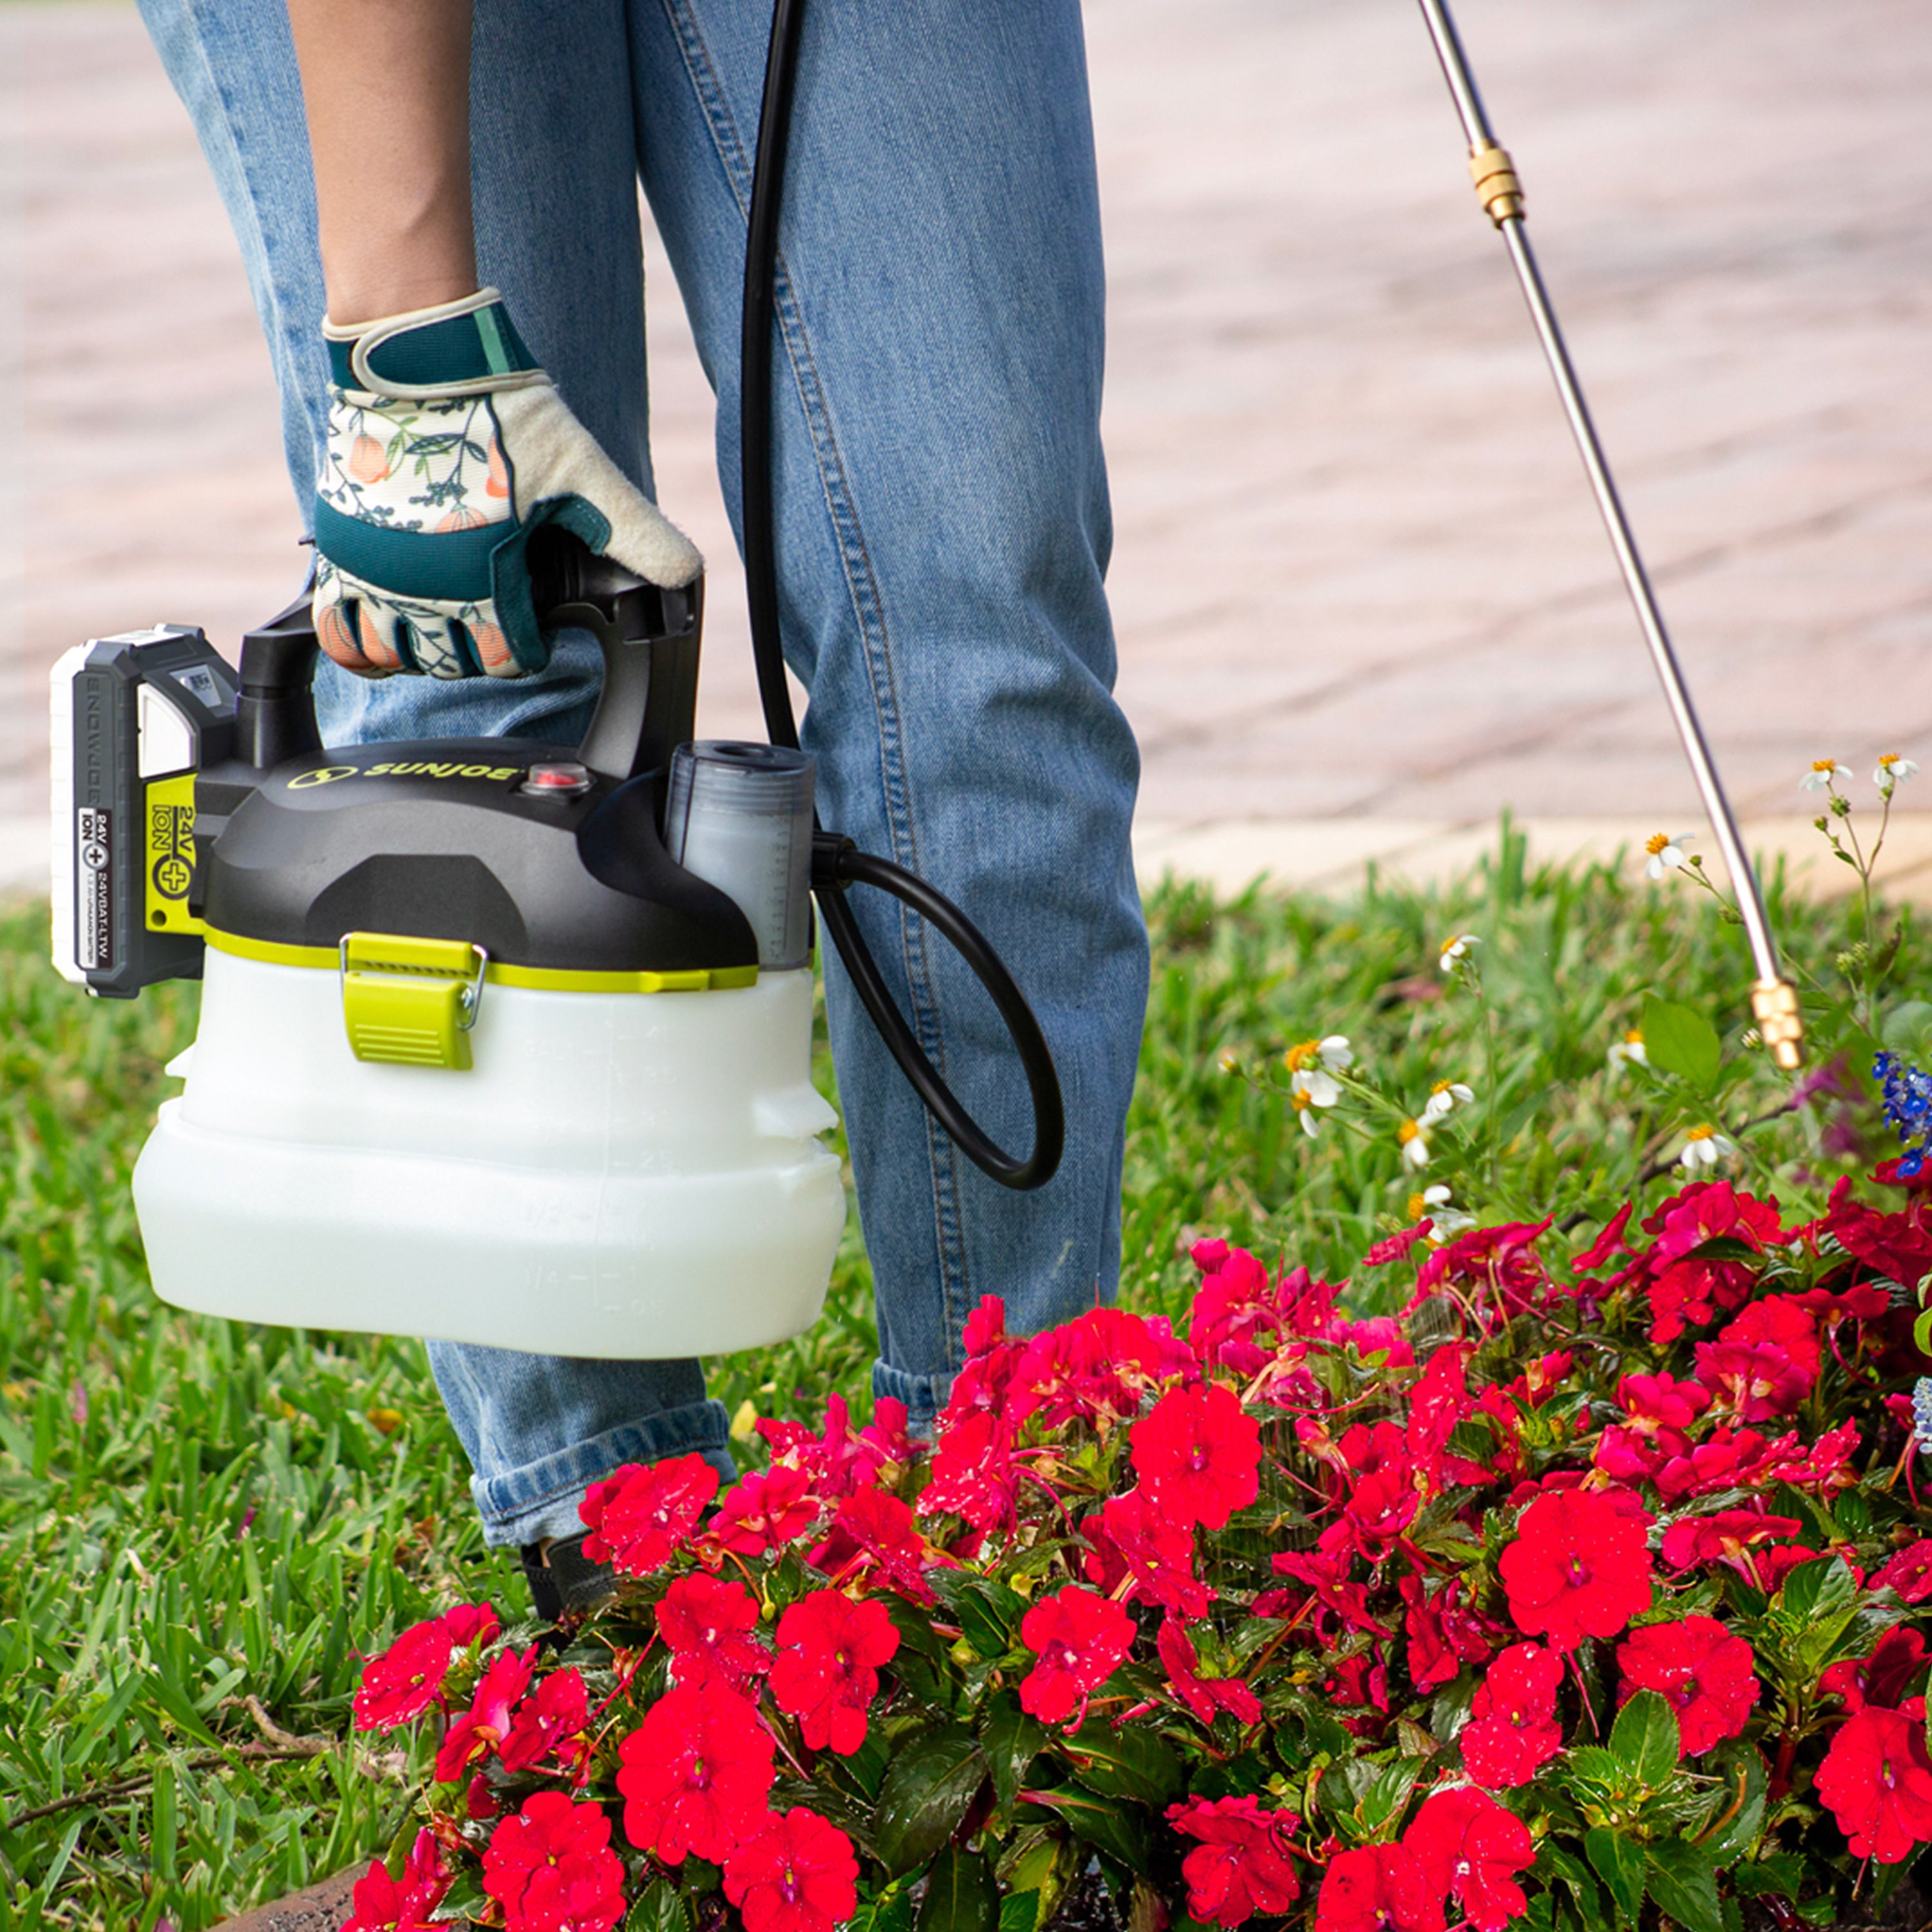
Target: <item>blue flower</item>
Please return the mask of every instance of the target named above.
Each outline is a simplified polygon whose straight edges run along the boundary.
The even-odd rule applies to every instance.
[[[1898,1170],[1900,1178],[1913,1178],[1924,1168],[1932,1151],[1932,1077],[1888,1052],[1880,1052],[1874,1060],[1874,1073],[1881,1083],[1881,1101],[1885,1117],[1897,1131],[1903,1147]]]
[[[1932,1451],[1932,1377],[1921,1378],[1915,1387],[1912,1401],[1915,1423],[1914,1438],[1921,1447]]]

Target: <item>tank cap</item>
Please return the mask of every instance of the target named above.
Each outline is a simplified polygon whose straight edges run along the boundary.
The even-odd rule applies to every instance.
[[[574,796],[589,790],[592,783],[592,775],[586,766],[578,763],[558,762],[533,764],[528,768],[526,778],[520,789],[524,794],[558,796]]]

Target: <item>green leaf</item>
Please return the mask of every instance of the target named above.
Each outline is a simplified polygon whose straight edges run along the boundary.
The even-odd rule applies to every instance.
[[[994,1702],[980,1730],[980,1744],[990,1771],[998,1802],[1003,1809],[1010,1809],[1030,1766],[1048,1740],[1045,1727],[1010,1700],[1003,1699]]]
[[[1738,1739],[1726,1742],[1703,1760],[1703,1769],[1722,1780],[1710,1814],[1714,1821],[1698,1841],[1701,1850],[1720,1867],[1742,1855],[1756,1843],[1762,1828],[1766,1805],[1767,1775],[1762,1756],[1755,1748]]]
[[[1010,1894],[1001,1899],[998,1922],[999,1932],[1036,1932],[1040,1922],[1040,1893],[1035,1890]]]
[[[623,1932],[690,1932],[691,1921],[686,1902],[675,1885],[665,1879],[658,1879],[644,1888],[623,1922]]]
[[[1640,1022],[1648,1063],[1652,1066],[1678,1076],[1706,1093],[1714,1086],[1722,1055],[1720,1037],[1708,1021],[1691,1008],[1646,994]]]
[[[1681,1732],[1678,1718],[1666,1700],[1655,1690],[1642,1690],[1634,1695],[1618,1713],[1611,1735],[1610,1748],[1642,1784],[1654,1790],[1666,1784],[1676,1772],[1681,1754]]]
[[[925,1864],[958,1826],[988,1769],[976,1739],[962,1731],[948,1727],[919,1733],[895,1756],[883,1781],[874,1832],[874,1847],[882,1864],[896,1877]]]
[[[1149,1849],[1154,1837],[1144,1813],[1072,1786],[1036,1792],[1034,1800],[1058,1812],[1070,1830],[1084,1842],[1136,1874],[1148,1876]]]
[[[1724,1932],[1712,1861],[1695,1846],[1678,1840],[1657,1842],[1648,1847],[1649,1892],[1661,1910],[1687,1932]]]
[[[1807,1562],[1788,1573],[1777,1599],[1779,1606],[1792,1618],[1812,1622],[1856,1608],[1859,1587],[1842,1558]]]
[[[1646,1859],[1642,1848],[1622,1833],[1603,1827],[1595,1827],[1586,1832],[1583,1846],[1589,1863],[1609,1890],[1621,1918],[1634,1924],[1640,1914],[1646,1892]]]
[[[1184,1782],[1184,1772],[1174,1751],[1154,1732],[1130,1726],[1109,1731],[1096,1725],[1076,1741],[1064,1742],[1060,1748],[1072,1763],[1078,1783],[1104,1796],[1130,1798],[1160,1809],[1180,1796]]]
[[[1002,1919],[1000,1901],[990,1864],[984,1856],[951,1844],[942,1850],[930,1869],[926,1892],[915,1922],[915,1932],[999,1932]]]

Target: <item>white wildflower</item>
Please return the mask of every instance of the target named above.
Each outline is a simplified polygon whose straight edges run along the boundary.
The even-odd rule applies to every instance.
[[[1647,877],[1653,880],[1661,879],[1666,873],[1685,866],[1688,861],[1683,848],[1692,841],[1689,834],[1669,836],[1658,832],[1646,841],[1645,849],[1649,857],[1646,868]]]
[[[1317,1107],[1332,1107],[1340,1097],[1341,1088],[1332,1076],[1352,1064],[1353,1056],[1346,1036],[1331,1036],[1305,1041],[1289,1048],[1282,1058],[1290,1075],[1290,1096]]]
[[[1694,1172],[1702,1168],[1714,1166],[1720,1160],[1736,1154],[1738,1150],[1736,1144],[1707,1123],[1692,1127],[1687,1132],[1685,1143],[1679,1156],[1679,1162],[1686,1170]]]
[[[1808,790],[1829,790],[1838,778],[1849,778],[1852,775],[1850,767],[1829,758],[1814,760],[1810,770],[1800,782],[1800,788]]]
[[[1920,768],[1915,761],[1897,754],[1886,754],[1879,758],[1874,779],[1882,796],[1889,799],[1897,784],[1916,776]]]
[[[1472,1089],[1466,1084],[1441,1080],[1434,1084],[1419,1119],[1425,1126],[1448,1117],[1457,1104],[1469,1104],[1475,1098]]]
[[[1423,1124],[1415,1119],[1405,1119],[1399,1124],[1396,1134],[1401,1149],[1401,1158],[1405,1166],[1418,1170],[1426,1166],[1430,1159],[1430,1149]]]
[[[1612,1044],[1607,1050],[1606,1062],[1612,1072],[1619,1072],[1624,1065],[1647,1066],[1647,1052],[1640,1029],[1632,1028],[1626,1030],[1622,1040]]]
[[[1442,946],[1439,961],[1440,968],[1444,974],[1454,974],[1458,962],[1466,957],[1469,948],[1480,943],[1478,936],[1468,934],[1457,934],[1451,936]]]

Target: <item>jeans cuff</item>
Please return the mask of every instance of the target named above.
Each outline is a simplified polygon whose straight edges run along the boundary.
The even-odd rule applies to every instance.
[[[915,1375],[878,1360],[874,1365],[872,1379],[874,1398],[893,1398],[902,1402],[907,1409],[908,1432],[916,1440],[929,1442],[933,1436],[937,1414],[947,1401],[954,1377],[951,1373]]]
[[[651,1414],[488,1479],[472,1478],[471,1488],[490,1546],[516,1546],[578,1534],[584,1528],[578,1507],[590,1486],[627,1463],[649,1463],[693,1453],[702,1455],[728,1484],[736,1480],[737,1470],[729,1450],[729,1418],[722,1402],[709,1400]]]

